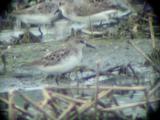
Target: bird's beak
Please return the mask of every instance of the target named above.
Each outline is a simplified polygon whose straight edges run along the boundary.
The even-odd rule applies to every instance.
[[[61,11],[58,9],[54,12],[54,16],[55,15]]]
[[[90,44],[85,41],[82,40],[80,41],[81,43],[86,45],[86,47],[88,47],[96,49],[96,47]]]
[[[54,13],[55,17],[56,15],[58,19],[62,19],[71,20],[69,18],[65,17],[62,13],[62,11],[58,8]]]

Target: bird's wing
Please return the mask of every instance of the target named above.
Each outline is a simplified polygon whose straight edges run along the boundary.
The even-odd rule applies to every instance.
[[[66,55],[67,57],[69,53],[70,55],[70,49],[64,48],[65,49],[60,49],[56,51],[52,52],[49,54],[45,56],[38,60],[33,61],[32,64],[33,65],[41,65],[45,66],[54,65],[61,62],[62,59],[65,59]]]

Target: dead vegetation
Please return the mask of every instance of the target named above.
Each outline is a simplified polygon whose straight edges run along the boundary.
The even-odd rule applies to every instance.
[[[153,107],[160,99],[157,93],[158,93],[160,86],[159,82],[150,87],[142,86],[100,86],[98,83],[99,77],[102,73],[95,74],[96,85],[90,86],[50,86],[46,87],[41,90],[41,94],[43,94],[43,99],[39,100],[38,102],[34,100],[27,95],[20,91],[9,91],[7,98],[3,97],[0,97],[0,101],[8,106],[3,109],[4,114],[8,119],[13,120],[11,119],[17,120],[21,119],[28,120],[32,119],[43,120],[48,120],[79,119],[112,119],[129,119],[131,118],[138,119],[138,115],[135,116],[131,115],[127,116],[123,110],[128,109],[133,109],[138,108],[143,110],[147,112],[154,108]],[[93,36],[94,34],[101,37],[111,38],[122,37],[122,38],[126,37],[130,39],[138,37],[151,37],[151,42],[154,49],[152,53],[148,55],[143,51],[135,45],[133,41],[129,41],[132,46],[147,60],[158,73],[160,73],[157,67],[160,64],[159,59],[160,53],[156,43],[158,43],[155,38],[154,28],[152,16],[147,16],[139,17],[135,16],[130,18],[124,23],[120,24],[116,29],[109,31],[104,31],[104,28],[96,29],[98,28],[93,28],[94,31],[88,32],[88,36],[89,35]],[[102,11],[107,7],[108,3],[102,0],[98,1],[99,0],[92,0],[88,8],[85,6],[76,9],[79,13],[76,14],[81,16],[96,13]],[[143,92],[142,99],[138,101],[133,103],[131,102],[119,103],[120,101],[114,96],[124,97],[125,94],[129,98],[135,99],[136,94],[137,90]],[[24,103],[23,106],[18,105],[18,101],[15,101],[15,99],[18,95]],[[25,42],[28,43],[30,42],[28,38],[25,38],[29,36],[24,36]],[[125,66],[119,67],[119,72],[124,72],[122,68]],[[136,77],[134,71],[133,72],[133,76]],[[93,7],[93,10],[89,9]],[[98,32],[102,30],[104,32]],[[144,15],[143,11],[141,14]],[[2,59],[3,61],[3,54]]]
[[[4,112],[6,116],[7,117],[11,119],[17,120],[22,119],[28,120],[33,119],[41,120],[45,119],[48,120],[52,120],[77,119],[86,119],[86,120],[91,118],[89,116],[91,115],[93,120],[102,119],[114,118],[117,119],[121,118],[126,119],[134,116],[126,116],[123,111],[124,109],[133,108],[137,108],[144,109],[147,113],[148,107],[154,105],[151,103],[158,103],[156,102],[160,100],[160,98],[154,96],[155,93],[160,86],[160,84],[157,84],[154,88],[150,90],[143,86],[99,86],[98,84],[95,86],[81,86],[77,87],[65,86],[48,86],[41,90],[41,92],[43,95],[43,99],[38,101],[33,101],[30,97],[19,91],[10,91],[8,94],[8,99],[6,98],[7,99],[0,97],[0,101],[3,102],[8,105],[8,111],[7,108]],[[144,92],[144,94],[141,99],[142,100],[132,103],[129,102],[124,104],[119,104],[119,99],[117,99],[116,95],[117,95],[116,91],[140,91]],[[23,101],[24,99],[24,105],[23,107],[18,105],[17,101],[15,101],[15,98],[19,96]],[[82,91],[95,91],[93,95],[88,94],[84,95],[82,95]],[[79,94],[76,94],[76,91],[79,91]],[[105,116],[105,115],[107,111],[108,116]],[[119,94],[119,96],[124,96],[120,94]],[[130,96],[128,93],[128,97]],[[133,95],[134,97],[134,92]]]

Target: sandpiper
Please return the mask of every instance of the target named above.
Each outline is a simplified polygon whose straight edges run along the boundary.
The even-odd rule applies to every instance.
[[[91,47],[91,48],[95,48],[95,47],[89,44],[85,41],[81,39],[77,38],[71,38],[68,42],[67,40],[67,45],[62,48],[52,52],[39,59],[32,62],[31,64],[32,66],[37,68],[42,71],[45,72],[50,75],[55,75],[56,77],[61,75],[65,73],[71,72],[76,66],[79,66],[83,57],[83,55],[82,50],[84,46]],[[56,81],[57,83],[57,78]]]
[[[42,25],[51,24],[55,21],[56,21],[58,17],[56,15],[49,13],[51,14],[27,14],[15,15],[15,16],[17,19],[17,25],[21,25],[21,23],[25,23],[27,25],[33,25],[31,24],[38,25]]]
[[[55,14],[59,14],[59,16],[63,16],[64,19],[64,17],[71,21],[83,24],[87,26],[94,25],[98,25],[103,23],[104,24],[117,23],[117,19],[119,19],[126,16],[130,14],[131,12],[130,10],[122,11],[118,9],[113,9],[107,10],[100,12],[89,15],[83,16],[79,16],[76,14],[76,10],[73,9],[75,9],[74,6],[69,5],[69,3],[65,2],[60,2],[59,5],[58,9],[55,12]]]
[[[87,25],[93,23],[97,22],[98,21],[106,21],[110,22],[110,20],[114,20],[111,18],[114,18],[115,15],[118,11],[116,9],[112,9],[98,13],[90,15],[91,16],[80,16],[76,15],[74,8],[75,7],[70,7],[67,2],[60,2],[59,4],[59,8],[55,11],[56,15],[57,13],[61,14],[58,16],[63,16],[69,20],[80,23],[87,24]]]
[[[24,33],[19,35],[18,37],[12,36],[11,35],[12,38],[11,39],[13,43],[17,44],[29,42],[35,43],[38,42],[42,42],[43,40],[43,31],[42,33],[41,29],[39,25],[38,30],[40,33],[40,35],[35,35],[31,32],[30,32],[28,28],[26,29]]]

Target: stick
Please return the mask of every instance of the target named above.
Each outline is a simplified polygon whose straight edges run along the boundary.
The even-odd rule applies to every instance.
[[[138,47],[130,40],[129,41],[129,42],[141,55],[145,57],[144,58],[148,60],[151,64],[155,64],[153,62],[142,50]]]
[[[58,104],[57,106],[56,102],[48,102],[52,99],[48,93],[49,92],[45,89],[42,90],[43,94],[44,98],[45,98],[43,103],[42,106],[43,107],[47,105],[48,103],[52,108],[53,109],[52,112],[53,116],[56,116],[57,111],[55,111],[55,107],[57,110],[58,106],[57,108]]]
[[[146,104],[148,102],[144,101],[141,101],[143,102],[139,102],[127,104],[118,106],[116,106],[108,108],[103,108],[102,107],[100,108],[101,107],[97,108],[101,111],[109,112],[110,111],[115,111],[124,109],[132,107],[134,107]],[[156,98],[158,99],[150,100],[148,101],[150,102],[155,102],[160,101],[160,98]]]
[[[10,90],[12,91],[9,91],[8,96],[9,99],[8,106],[9,104],[8,108],[9,106],[8,111],[8,116],[9,120],[15,120],[15,112],[13,108],[14,100],[14,91]]]
[[[77,103],[81,103],[82,104],[86,102],[83,100],[78,99],[67,96],[62,94],[57,93],[53,92],[55,93],[51,93],[51,97],[53,98],[56,97],[60,99],[60,98],[65,99],[68,101]]]
[[[153,20],[152,16],[149,15],[149,28],[152,42],[152,47],[155,48],[156,46],[154,33],[153,24]]]
[[[160,86],[160,81],[159,83],[155,85],[155,87],[151,90],[149,91],[148,95],[149,99],[153,94]]]
[[[96,82],[94,83],[96,83],[95,96],[95,114],[97,110],[97,106],[98,94],[99,88],[98,84],[99,80],[99,71],[100,63],[97,62],[97,67],[96,76],[96,80],[95,78]]]
[[[84,112],[90,108],[95,104],[95,99],[94,101],[88,100],[87,102],[80,107],[78,109],[78,113],[80,114]],[[97,99],[100,99],[109,94],[112,90],[112,89],[109,90],[100,92],[98,95]]]
[[[67,113],[68,115],[75,106],[75,104],[73,103],[71,103],[66,110],[64,110],[62,114],[59,116],[58,120],[63,120],[66,116],[67,118]]]
[[[157,67],[151,59],[139,48],[131,41],[129,39],[129,42],[140,54],[144,56],[144,58],[150,62],[154,69],[158,71],[160,74],[160,69],[158,68]]]
[[[24,109],[14,104],[13,107],[14,108],[18,111],[23,113],[23,114],[27,115],[32,118],[34,117],[33,114],[30,113]],[[0,97],[0,100],[5,103],[8,104],[9,104],[9,101],[5,99]]]
[[[141,90],[139,91],[143,90],[142,91],[146,89],[144,86],[99,86],[99,90],[106,90],[110,89],[115,90],[125,90],[123,91],[130,90]],[[77,89],[77,87],[75,86],[69,86],[65,85],[67,86],[48,86],[47,89],[52,89],[50,90],[59,89]],[[89,90],[94,89],[97,87],[95,86],[79,86],[79,89],[88,89],[86,90],[91,89]]]
[[[24,95],[18,91],[15,92],[19,94],[19,96],[20,96],[27,102],[32,105],[35,109],[44,114],[44,115],[52,120],[56,120],[55,119],[53,115],[52,116],[46,113],[46,111],[45,111],[35,103],[28,97]]]

